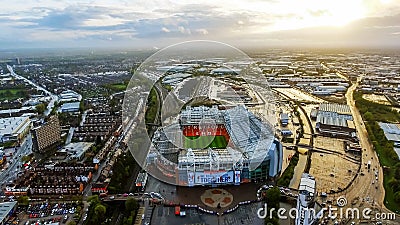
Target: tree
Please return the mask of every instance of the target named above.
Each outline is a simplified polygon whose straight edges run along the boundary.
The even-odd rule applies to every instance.
[[[364,119],[368,121],[372,121],[374,118],[373,114],[371,112],[367,111],[368,112],[364,113]]]
[[[79,110],[82,114],[83,113],[85,109],[84,102],[82,99],[79,106]]]
[[[95,221],[99,222],[100,225],[101,221],[102,223],[105,216],[106,211],[106,207],[105,206],[101,204],[97,204],[95,208],[94,209],[94,217]]]
[[[91,150],[93,153],[97,153],[97,147],[93,145],[91,148]]]
[[[274,187],[269,189],[266,191],[266,202],[268,205],[268,207],[272,207],[279,208],[279,206],[281,195],[280,191],[278,187]]]
[[[400,163],[398,163],[394,166],[395,172],[395,178],[399,180],[400,180]]]
[[[400,191],[400,181],[398,180],[394,177],[392,177],[389,181],[388,183],[391,188],[392,188],[393,192],[395,192]]]
[[[29,197],[27,196],[19,196],[17,200],[19,205],[28,205],[29,203]]]
[[[125,208],[128,213],[130,212],[138,209],[139,205],[135,198],[131,197],[129,197],[125,202]]]
[[[27,162],[31,160],[31,156],[27,155],[26,155],[21,158],[21,162],[23,162],[23,163]]]
[[[395,202],[400,203],[400,191],[399,191],[394,194],[394,198]]]
[[[267,211],[267,216],[265,220],[265,224],[279,225],[279,220],[277,215],[277,211],[279,207],[280,203],[280,199],[281,195],[280,191],[278,187],[274,187],[269,189],[266,191],[266,199],[265,201],[267,205],[268,210]],[[273,208],[277,209],[273,211],[271,216],[270,213],[270,209],[272,209]]]
[[[41,103],[42,104],[38,104],[36,107],[36,111],[39,113],[37,114],[43,114],[46,108],[45,104]]]
[[[76,225],[76,222],[75,221],[71,221],[66,224],[68,225]]]
[[[98,195],[93,195],[89,197],[88,198],[88,202],[91,204],[89,205],[94,205],[94,206],[100,203],[100,200]]]

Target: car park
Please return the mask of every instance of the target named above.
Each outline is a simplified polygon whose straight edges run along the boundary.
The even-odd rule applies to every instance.
[[[29,204],[27,209],[25,210],[28,214],[28,218],[32,219],[37,218],[44,218],[52,216],[59,216],[51,219],[53,220],[57,220],[61,221],[62,217],[60,216],[63,215],[67,216],[68,213],[72,214],[75,213],[77,207],[76,203],[58,203],[54,204],[50,203],[32,203],[34,204]]]

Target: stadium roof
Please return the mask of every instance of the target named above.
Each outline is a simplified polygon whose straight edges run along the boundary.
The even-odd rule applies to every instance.
[[[222,113],[218,109],[216,106],[211,107],[211,108],[203,106],[195,107],[187,106],[185,110],[181,112],[180,119],[182,124],[198,124],[203,121],[206,121],[206,119],[211,119],[217,123],[223,123],[224,121]]]

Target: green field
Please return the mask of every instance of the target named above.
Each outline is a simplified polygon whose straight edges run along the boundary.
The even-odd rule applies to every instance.
[[[7,100],[13,100],[19,98],[23,98],[27,97],[26,90],[21,88],[16,88],[14,89],[4,89],[0,90],[0,101]]]
[[[197,149],[202,149],[210,147],[211,148],[216,149],[214,148],[219,148],[221,149],[226,148],[227,144],[228,144],[224,136],[200,136],[198,137],[186,137],[185,141],[184,142],[184,146],[187,150],[188,148]]]
[[[107,84],[103,86],[109,89],[114,92],[118,92],[125,91],[127,87],[128,83],[126,82],[124,82],[122,83]]]

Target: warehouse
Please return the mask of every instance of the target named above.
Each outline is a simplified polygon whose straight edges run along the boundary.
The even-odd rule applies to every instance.
[[[394,143],[394,149],[400,160],[400,125],[398,124],[393,124],[380,122],[379,124],[382,129],[383,130],[386,137],[389,141],[393,141]]]
[[[61,113],[68,112],[78,112],[80,108],[80,102],[70,102],[68,103],[64,103],[59,110],[59,112],[63,112]]]
[[[316,122],[316,129],[322,134],[333,136],[351,137],[355,137],[355,133],[356,131],[355,127],[349,106],[347,105],[333,104],[329,104],[325,103],[320,105],[317,113]]]
[[[24,137],[28,134],[32,124],[29,118],[30,117],[11,117],[7,118],[1,118],[0,121],[0,143],[2,143],[10,141],[16,141],[19,143],[22,141]]]

